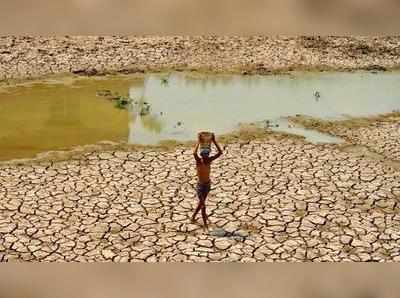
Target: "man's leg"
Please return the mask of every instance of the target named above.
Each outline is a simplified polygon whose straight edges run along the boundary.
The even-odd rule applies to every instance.
[[[204,199],[200,201],[202,202],[201,207],[202,215],[204,226],[207,230],[208,228],[207,218],[208,219],[206,212],[206,204],[205,204],[208,193],[208,192],[204,194]]]
[[[191,222],[193,223],[197,220],[195,219],[198,213],[202,207],[202,201],[203,195],[202,191],[201,186],[199,183],[197,186],[197,194],[199,201],[198,206],[197,206],[195,211],[192,217]]]
[[[207,219],[206,208],[205,204],[203,204],[202,209],[201,207],[203,221],[204,225],[205,228],[208,229]]]
[[[202,207],[202,200],[200,196],[199,198],[199,202],[197,207],[192,217],[192,220],[191,220],[193,224],[195,221],[195,219],[198,213]]]

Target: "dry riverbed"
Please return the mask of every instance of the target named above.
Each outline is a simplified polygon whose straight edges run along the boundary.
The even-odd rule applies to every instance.
[[[256,36],[243,37],[203,36],[184,37],[176,36],[163,37],[147,36],[74,36],[52,37],[14,36],[2,36],[0,40],[0,81],[5,80],[35,78],[54,74],[67,73],[94,75],[109,73],[131,73],[147,71],[178,70],[192,71],[231,72],[247,74],[255,73],[265,74],[295,70],[353,70],[358,69],[381,70],[398,68],[400,64],[400,36],[378,37],[329,37],[308,36],[290,37],[280,36],[276,37]]]
[[[85,147],[69,152],[46,154],[35,160],[0,163],[0,261],[113,261],[118,262],[141,261],[186,261],[190,262],[223,261],[400,261],[400,185],[399,152],[400,124],[398,113],[372,119],[359,119],[334,123],[296,116],[292,121],[343,138],[346,144],[317,145],[309,143],[301,138],[263,131],[253,128],[222,137],[225,153],[214,165],[212,175],[213,184],[208,203],[211,225],[210,232],[204,232],[200,224],[190,224],[190,217],[197,202],[195,192],[196,176],[190,143],[181,144],[167,143],[160,147],[131,146],[111,143]],[[0,80],[6,83],[65,73],[93,75],[123,72],[161,71],[165,69],[265,74],[296,69],[348,70],[361,69],[380,70],[398,68],[400,60],[400,37],[394,37],[149,37],[6,37],[0,37]]]
[[[1,217],[0,222],[0,260],[54,261],[199,261],[400,261],[400,227],[400,180],[399,169],[388,165],[384,160],[343,150],[340,145],[313,145],[299,138],[281,137],[268,134],[262,138],[225,144],[225,155],[215,163],[212,175],[213,186],[209,201],[211,232],[204,232],[200,225],[188,223],[197,200],[195,194],[195,171],[190,148],[183,146],[164,151],[146,149],[135,151],[110,149],[83,153],[78,157],[64,161],[43,161],[25,165],[5,164],[0,166]],[[351,129],[347,128],[348,144],[374,145],[386,156],[396,160],[398,156],[399,122],[380,122],[378,132],[374,123],[357,128],[359,133],[350,133]],[[364,139],[355,138],[361,133]]]

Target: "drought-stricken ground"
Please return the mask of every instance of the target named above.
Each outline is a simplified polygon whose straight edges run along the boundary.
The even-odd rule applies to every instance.
[[[347,150],[343,152],[338,145],[314,145],[295,138],[280,138],[273,136],[245,143],[227,144],[222,157],[214,163],[212,174],[213,186],[207,203],[211,222],[211,231],[206,234],[199,225],[190,224],[190,217],[197,202],[194,189],[196,181],[194,163],[190,148],[180,147],[173,151],[157,152],[152,150],[137,152],[113,151],[86,154],[73,160],[18,166],[4,164],[0,166],[0,259],[4,261],[16,259],[30,261],[96,261],[111,260],[119,262],[134,261],[291,261],[400,261],[400,171],[396,164]],[[398,150],[400,134],[400,123],[393,122],[373,124],[356,129],[340,128],[341,134],[354,142],[393,160],[399,159]]]
[[[231,72],[248,74],[253,73],[263,74],[289,70],[315,69],[330,70],[347,70],[362,69],[379,70],[399,68],[400,62],[400,36],[365,37],[357,36],[336,37],[332,36],[278,36],[274,37],[260,36],[241,37],[237,36],[149,36],[145,37],[125,36],[66,36],[50,37],[28,36],[0,36],[0,80],[32,78],[61,73],[72,73],[93,75],[117,72],[131,73],[141,71],[178,70],[194,71]]]
[[[65,161],[0,165],[0,260],[61,261],[244,261],[400,261],[400,175],[399,156],[400,123],[399,119],[386,122],[379,121],[353,128],[339,125],[322,129],[346,139],[349,146],[309,144],[297,138],[283,138],[270,135],[263,139],[227,145],[221,158],[214,163],[212,175],[213,185],[208,201],[212,232],[205,233],[199,225],[189,224],[190,217],[197,203],[194,188],[196,181],[194,165],[191,149],[183,146],[167,151],[144,150],[138,151],[112,150],[88,153]],[[298,69],[379,70],[399,68],[400,37],[205,37],[26,37],[0,36],[0,81],[30,78],[62,73],[95,74],[167,70],[206,70],[214,72],[265,73]]]

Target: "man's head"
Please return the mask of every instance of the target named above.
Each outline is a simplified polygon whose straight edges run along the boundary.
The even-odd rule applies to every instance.
[[[210,149],[206,148],[202,148],[200,152],[200,156],[203,158],[208,158],[210,153]]]

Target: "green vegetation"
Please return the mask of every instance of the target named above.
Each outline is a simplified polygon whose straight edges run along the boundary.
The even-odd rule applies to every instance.
[[[132,102],[132,99],[128,97],[124,96],[119,96],[119,97],[115,99],[115,107],[119,109],[126,109],[128,105]]]

